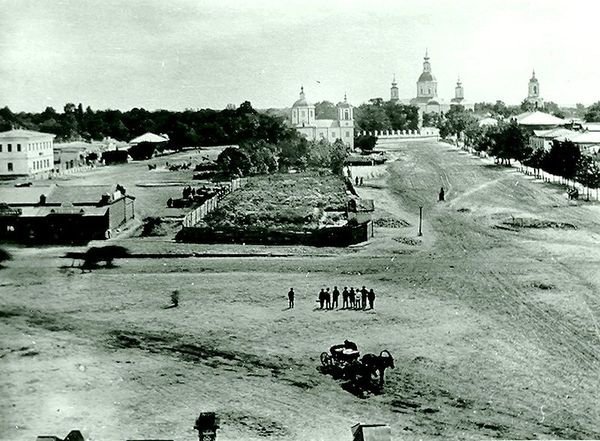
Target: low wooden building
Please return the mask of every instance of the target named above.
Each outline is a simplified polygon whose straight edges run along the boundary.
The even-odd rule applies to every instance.
[[[85,243],[91,240],[111,239],[117,229],[135,217],[134,206],[134,197],[105,186],[53,186],[18,188],[0,187],[0,241],[8,241],[33,244],[60,243]]]

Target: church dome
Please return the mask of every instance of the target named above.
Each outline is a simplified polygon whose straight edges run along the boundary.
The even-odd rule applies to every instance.
[[[301,107],[308,107],[312,105],[306,100],[303,88],[302,86],[299,99],[293,103],[292,108]]]
[[[301,98],[299,99],[293,103],[292,107],[294,108],[297,107],[307,107],[311,105],[309,104],[305,98]]]
[[[432,72],[423,72],[420,76],[418,80],[418,82],[429,82],[436,81],[435,77],[430,73]]]

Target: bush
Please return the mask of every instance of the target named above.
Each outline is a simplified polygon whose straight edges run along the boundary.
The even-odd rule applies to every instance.
[[[130,255],[129,250],[121,246],[113,245],[101,247],[92,247],[87,250],[84,257],[84,267],[95,267],[100,262],[104,261],[107,267],[112,266],[114,259],[127,257]]]

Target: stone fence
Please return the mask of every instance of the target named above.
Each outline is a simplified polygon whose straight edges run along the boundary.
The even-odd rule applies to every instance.
[[[365,131],[361,131],[356,134],[359,136],[375,136],[379,138],[405,138],[409,139],[418,138],[439,138],[439,130],[435,128],[428,127],[417,130],[387,130]]]

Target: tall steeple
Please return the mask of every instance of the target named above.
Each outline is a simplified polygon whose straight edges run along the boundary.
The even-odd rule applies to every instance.
[[[423,65],[423,71],[420,76],[417,82],[417,99],[421,102],[426,102],[437,97],[437,81],[433,74],[432,75],[430,60],[428,53],[428,50],[426,50]]]
[[[459,103],[463,101],[464,99],[464,91],[460,77],[458,77],[455,89],[455,95],[454,99],[451,100],[452,102]]]
[[[540,95],[539,81],[536,77],[534,69],[532,72],[532,76],[529,81],[528,88],[528,95],[527,100],[534,109],[543,108],[543,100]]]
[[[392,82],[392,86],[390,90],[390,101],[394,103],[395,103],[399,101],[399,94],[395,76],[395,74],[394,73]]]

